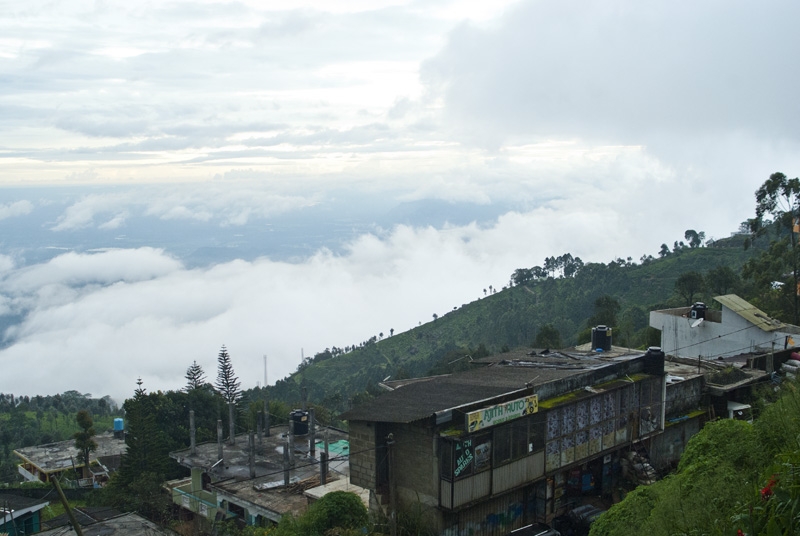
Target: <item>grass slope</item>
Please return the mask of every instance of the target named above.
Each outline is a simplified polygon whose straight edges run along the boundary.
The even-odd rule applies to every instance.
[[[674,293],[675,282],[680,274],[690,271],[706,272],[718,266],[730,266],[737,274],[753,250],[744,251],[735,239],[717,242],[715,247],[689,249],[641,264],[627,262],[593,263],[585,265],[574,278],[549,278],[505,289],[465,305],[430,322],[379,341],[370,341],[353,351],[328,359],[314,361],[269,389],[270,398],[293,404],[300,400],[301,384],[307,388],[309,401],[331,408],[344,409],[354,396],[390,376],[395,379],[428,375],[436,364],[443,365],[483,345],[491,353],[498,353],[505,347],[531,345],[542,326],[550,323],[560,331],[564,345],[576,344],[594,310],[594,302],[600,296],[609,295],[617,299],[622,307],[618,318],[627,317],[629,325],[615,337],[626,334],[627,342],[643,342],[642,335],[647,326],[649,312],[652,308],[684,305]],[[697,298],[710,301],[711,295],[701,295]]]

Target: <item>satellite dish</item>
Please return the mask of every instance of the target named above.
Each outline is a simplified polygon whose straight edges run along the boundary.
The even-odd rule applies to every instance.
[[[701,318],[696,320],[691,324],[691,328],[694,328],[698,326],[704,322],[704,320],[705,319]]]

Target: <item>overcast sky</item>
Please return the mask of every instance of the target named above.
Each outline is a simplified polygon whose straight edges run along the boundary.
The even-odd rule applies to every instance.
[[[218,346],[226,344],[247,387],[263,378],[261,355],[270,354],[270,383],[294,369],[301,355],[361,341],[392,328],[399,332],[479,297],[488,284],[503,286],[513,270],[568,251],[592,262],[654,253],[692,228],[723,238],[754,212],[753,192],[775,170],[797,177],[800,166],[800,64],[799,3],[791,1],[603,1],[309,1],[301,2],[157,2],[82,1],[3,3],[0,17],[0,223],[10,229],[47,210],[51,217],[35,224],[42,247],[90,232],[133,236],[143,220],[160,224],[167,235],[180,221],[236,230],[332,203],[359,224],[335,249],[322,240],[290,259],[266,249],[260,257],[204,266],[191,265],[171,248],[145,241],[95,252],[90,238],[62,256],[35,262],[4,240],[0,245],[0,313],[16,320],[4,336],[0,392],[50,393],[71,389],[121,398],[131,393],[139,375],[150,390],[180,387],[186,367],[196,358],[213,377]],[[430,199],[451,204],[454,211],[484,206],[484,217],[471,224],[383,217],[371,230],[358,204],[377,210]]]

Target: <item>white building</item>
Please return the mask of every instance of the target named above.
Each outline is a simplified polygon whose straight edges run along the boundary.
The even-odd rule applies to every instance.
[[[661,331],[661,347],[665,354],[677,357],[694,358],[702,357],[707,358],[730,357],[747,353],[759,353],[782,350],[795,345],[795,340],[800,343],[800,328],[780,321],[769,316],[738,296],[731,294],[713,298],[722,306],[721,312],[706,309],[700,303],[694,306],[654,311],[650,313],[650,326]]]

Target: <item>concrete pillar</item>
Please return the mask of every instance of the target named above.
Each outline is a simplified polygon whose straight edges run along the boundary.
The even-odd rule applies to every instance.
[[[288,437],[284,445],[283,457],[284,477],[284,485],[288,487],[290,480],[290,456],[289,451],[290,447],[289,442]]]
[[[217,431],[218,453],[218,460],[223,460],[223,427],[222,420],[218,418],[217,425]]]
[[[288,438],[289,446],[289,462],[290,466],[294,467],[294,459],[295,443],[294,428],[292,423],[290,419],[289,428]]]
[[[265,399],[264,406],[264,429],[265,437],[270,437],[270,422],[269,401]]]
[[[254,435],[251,429],[248,436],[249,443],[248,447],[248,455],[249,471],[251,479],[256,477],[255,462],[255,444]]]
[[[309,454],[312,459],[315,457],[315,452],[316,432],[315,413],[312,407],[309,411]]]
[[[195,414],[194,410],[190,410],[189,414],[190,422],[190,441],[191,455],[196,455],[196,433],[195,418]]]

